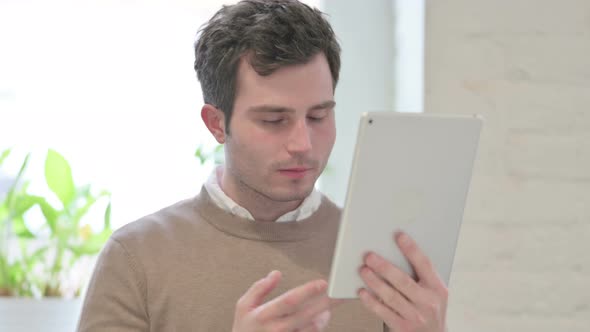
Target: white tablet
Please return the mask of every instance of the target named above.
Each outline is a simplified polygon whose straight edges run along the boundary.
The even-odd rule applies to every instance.
[[[385,112],[370,112],[363,114],[361,118],[346,199],[332,263],[328,294],[331,298],[357,298],[357,290],[365,285],[358,272],[365,254],[369,251],[376,252],[415,277],[411,267],[394,242],[393,235],[395,231],[401,230],[409,234],[429,257],[443,280],[448,285],[465,204],[468,191],[482,124],[480,116],[464,116]]]

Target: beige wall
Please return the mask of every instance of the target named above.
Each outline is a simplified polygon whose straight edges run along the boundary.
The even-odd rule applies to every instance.
[[[487,119],[482,138],[450,286],[449,327],[453,332],[518,331],[590,331],[590,0],[429,0],[427,4],[426,27],[425,110],[431,113],[480,113]]]

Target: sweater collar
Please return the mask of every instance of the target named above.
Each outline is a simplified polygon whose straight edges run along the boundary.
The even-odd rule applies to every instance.
[[[339,220],[340,214],[340,209],[326,197],[322,195],[321,203],[318,209],[309,217],[299,221],[275,222],[264,222],[253,220],[251,221],[245,218],[233,215],[224,210],[213,202],[205,187],[203,186],[199,195],[194,198],[194,204],[197,212],[203,219],[214,227],[223,232],[241,238],[262,241],[272,242],[299,241],[307,239],[311,237],[315,234],[321,234],[333,219]]]

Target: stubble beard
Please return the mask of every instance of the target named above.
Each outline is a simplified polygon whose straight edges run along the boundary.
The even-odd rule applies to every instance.
[[[234,174],[237,186],[242,193],[251,196],[250,198],[258,200],[266,200],[279,203],[286,203],[296,201],[302,201],[310,195],[314,188],[317,177],[309,188],[305,188],[304,192],[289,192],[281,193],[273,191],[272,184],[266,183],[262,183],[259,185],[251,184],[246,177]],[[299,180],[290,180],[294,182]]]
[[[318,178],[325,166],[317,160],[313,161],[308,160],[304,163],[297,163],[297,165],[302,165],[313,168],[313,172],[319,172],[314,174],[314,178],[309,188],[299,187],[296,192],[291,192],[287,189],[277,191],[272,189],[273,185],[268,179],[277,175],[275,174],[261,175],[258,185],[255,179],[244,174],[237,169],[231,166],[225,170],[231,172],[231,176],[235,180],[236,188],[250,200],[264,201],[282,203],[286,203],[296,201],[301,201],[308,197],[313,191]],[[275,172],[284,167],[293,167],[293,164],[282,166],[286,163],[275,163],[269,167],[270,172]],[[292,179],[287,181],[297,182],[307,180],[303,180]],[[289,186],[288,182],[285,187]]]

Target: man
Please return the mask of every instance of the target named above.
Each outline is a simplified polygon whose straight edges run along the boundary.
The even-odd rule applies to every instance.
[[[334,92],[340,68],[340,49],[330,26],[320,12],[293,0],[246,0],[232,6],[224,6],[204,27],[195,46],[195,68],[202,87],[205,103],[201,111],[202,120],[217,141],[225,145],[225,163],[215,171],[197,196],[156,212],[118,230],[103,249],[87,292],[79,324],[79,331],[380,331],[388,328],[394,331],[444,331],[447,296],[447,290],[428,260],[409,237],[398,233],[396,241],[417,272],[417,281],[377,255],[369,253],[359,270],[368,287],[359,291],[361,300],[334,301],[326,296],[327,281],[341,211],[313,187],[325,166],[336,137]]]

